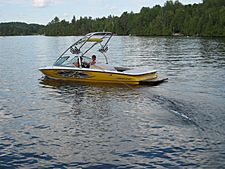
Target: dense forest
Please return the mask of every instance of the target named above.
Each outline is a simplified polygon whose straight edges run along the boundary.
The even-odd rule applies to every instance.
[[[32,24],[28,24],[20,22],[10,22],[6,23],[0,23],[0,36],[4,36],[19,35],[34,35],[43,34],[45,26],[44,25]]]
[[[199,4],[188,5],[184,5],[177,0],[175,1],[169,0],[162,7],[158,5],[151,8],[147,7],[142,8],[139,13],[128,12],[124,12],[121,16],[110,16],[101,18],[81,17],[78,20],[74,15],[71,21],[61,20],[57,17],[56,17],[44,27],[36,25],[36,27],[32,28],[32,25],[28,25],[20,29],[17,26],[17,29],[13,29],[13,25],[9,25],[11,29],[3,29],[4,25],[0,24],[0,35],[9,35],[11,30],[12,30],[11,34],[38,34],[36,33],[43,34],[49,36],[74,35],[83,35],[89,32],[100,31],[109,31],[119,35],[128,35],[151,36],[164,36],[177,35],[200,36],[225,36],[225,0],[203,0],[203,2]]]

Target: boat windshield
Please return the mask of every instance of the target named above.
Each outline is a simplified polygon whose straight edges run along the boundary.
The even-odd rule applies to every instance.
[[[62,57],[53,65],[56,66],[70,66],[68,67],[74,66],[74,65],[78,60],[78,56],[68,56],[66,55]],[[86,56],[82,56],[82,62],[89,63],[91,62],[91,58]]]

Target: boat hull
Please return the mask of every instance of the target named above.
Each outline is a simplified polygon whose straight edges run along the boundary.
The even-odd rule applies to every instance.
[[[124,83],[134,85],[138,85],[140,81],[155,79],[157,78],[157,72],[155,71],[139,73],[129,73],[113,71],[102,70],[88,69],[66,68],[60,67],[62,68],[58,68],[50,67],[52,68],[47,67],[45,68],[40,68],[39,70],[45,75],[50,78],[61,80],[79,82],[103,83]]]

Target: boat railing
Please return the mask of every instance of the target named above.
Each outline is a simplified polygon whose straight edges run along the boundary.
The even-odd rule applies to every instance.
[[[101,48],[98,51],[104,55],[106,62],[106,64],[108,64],[108,60],[105,54],[103,53],[106,53],[108,49],[107,45],[111,38],[113,34],[112,32],[94,32],[86,35],[82,38],[77,41],[64,51],[59,57],[54,64],[54,65],[58,65],[57,64],[66,53],[70,50],[72,54],[77,54],[79,58],[80,57],[84,56],[87,52],[91,50],[95,45],[100,44]],[[81,48],[89,41],[95,43],[89,47],[86,51],[82,52]],[[101,36],[98,38],[93,38],[97,36]],[[106,39],[105,41],[103,40]],[[93,40],[90,40],[91,39]],[[99,40],[100,39],[102,40]]]

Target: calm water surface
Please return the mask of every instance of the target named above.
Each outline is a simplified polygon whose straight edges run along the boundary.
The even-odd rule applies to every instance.
[[[129,87],[124,85],[82,84],[71,84],[44,80],[37,68],[52,64],[62,51],[80,37],[58,37],[29,36],[25,37],[0,37],[0,168],[131,168],[223,168],[225,164],[225,68],[225,39],[178,38],[126,37],[113,37],[108,53],[110,64],[134,67],[144,67],[159,70],[159,73],[169,78],[169,82],[153,87]]]

